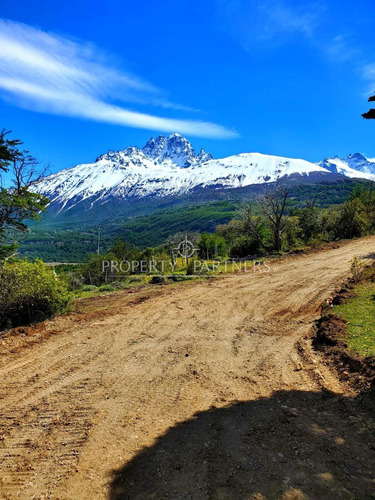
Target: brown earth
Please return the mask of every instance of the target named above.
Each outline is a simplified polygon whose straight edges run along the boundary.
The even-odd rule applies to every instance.
[[[80,301],[76,312],[32,328],[25,328],[2,335],[0,344],[0,498],[5,499],[179,499],[366,499],[375,498],[375,420],[367,397],[357,394],[336,377],[319,353],[312,350],[309,335],[313,322],[319,317],[321,301],[332,296],[348,276],[349,264],[354,255],[364,257],[374,253],[375,238],[364,238],[315,254],[301,255],[273,262],[269,273],[239,274],[206,281],[156,287]]]

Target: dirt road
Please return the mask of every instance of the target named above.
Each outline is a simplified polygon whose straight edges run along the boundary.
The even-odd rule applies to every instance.
[[[375,465],[374,418],[361,398],[340,384],[318,353],[312,351],[307,337],[322,301],[331,295],[347,276],[351,257],[374,254],[375,238],[366,238],[323,252],[273,262],[269,273],[239,274],[209,281],[155,287],[135,293],[122,292],[81,302],[78,312],[0,340],[0,498],[11,499],[168,499],[362,499],[375,498]]]

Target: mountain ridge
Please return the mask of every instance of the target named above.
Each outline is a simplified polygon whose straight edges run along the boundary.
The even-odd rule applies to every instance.
[[[76,207],[84,201],[86,210],[97,204],[105,204],[110,200],[128,200],[180,196],[200,190],[208,189],[234,189],[254,185],[285,181],[302,182],[334,181],[344,177],[375,180],[375,162],[358,153],[353,154],[344,159],[337,157],[327,158],[318,163],[312,163],[302,159],[296,159],[258,153],[242,153],[224,158],[215,159],[202,149],[197,154],[188,140],[175,132],[167,137],[160,135],[156,139],[152,137],[142,148],[128,147],[120,151],[110,151],[100,156],[92,163],[77,165],[50,175],[34,185],[33,189],[50,198],[51,202],[50,209],[58,213]]]
[[[341,158],[337,156],[325,159],[319,163],[319,165],[334,173],[339,173],[352,178],[361,178],[375,180],[375,159],[369,159],[360,153],[349,154],[346,158]]]

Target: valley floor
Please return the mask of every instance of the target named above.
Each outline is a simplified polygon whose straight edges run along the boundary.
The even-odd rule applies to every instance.
[[[340,286],[348,275],[351,259],[355,256],[366,257],[374,254],[375,237],[344,243],[338,248],[273,262],[269,273],[231,275],[209,281],[163,286],[134,293],[124,292],[80,301],[77,312],[32,328],[18,329],[18,335],[0,337],[0,499],[23,499],[186,499],[359,499],[374,498],[375,478],[374,417],[361,397],[339,382],[319,354],[312,351],[308,336],[313,323],[320,315],[320,304]]]

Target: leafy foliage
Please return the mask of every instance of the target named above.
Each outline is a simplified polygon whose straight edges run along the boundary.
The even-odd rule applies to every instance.
[[[211,234],[206,232],[200,236],[198,244],[199,258],[204,259],[212,259],[220,257],[224,257],[227,253],[227,246],[224,238],[217,234]]]
[[[346,202],[341,209],[338,214],[335,231],[338,238],[352,238],[364,235],[369,224],[365,211],[365,208],[362,202],[359,198],[355,198]]]
[[[68,310],[69,300],[65,283],[58,277],[54,274],[53,270],[46,267],[42,261],[37,260],[33,263],[26,261],[4,262],[0,267],[0,327],[7,327],[19,325],[42,320],[53,315]]]
[[[362,117],[366,119],[375,119],[375,109],[371,108],[368,112],[362,114]],[[375,95],[369,97],[368,102],[372,102],[375,101]]]
[[[39,219],[39,213],[45,209],[48,203],[48,199],[30,189],[33,183],[38,180],[43,173],[38,171],[38,161],[25,150],[21,150],[17,147],[23,143],[17,139],[11,140],[7,138],[8,133],[4,129],[0,134],[0,171],[7,174],[10,179],[9,185],[5,185],[4,176],[0,176],[0,239],[4,240],[4,237],[8,235],[10,231],[26,232],[28,228],[25,220],[35,220]],[[5,249],[3,246],[1,253],[5,254]]]

